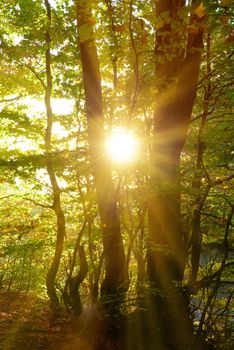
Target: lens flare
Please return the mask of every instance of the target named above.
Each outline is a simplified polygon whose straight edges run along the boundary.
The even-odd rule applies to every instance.
[[[114,162],[121,163],[127,163],[134,160],[136,158],[137,150],[138,143],[137,140],[132,132],[127,130],[118,128],[114,130],[107,140],[106,143],[107,152],[109,156]]]

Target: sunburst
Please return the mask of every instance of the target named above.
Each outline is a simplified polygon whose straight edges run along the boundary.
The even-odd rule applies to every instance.
[[[137,155],[138,143],[138,141],[133,132],[123,128],[115,128],[112,133],[107,139],[106,144],[106,148],[108,156],[110,157],[113,162],[118,163],[122,163],[126,164],[127,163],[135,160]]]

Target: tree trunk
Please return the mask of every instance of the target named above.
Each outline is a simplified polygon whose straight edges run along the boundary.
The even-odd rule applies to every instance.
[[[156,336],[156,341],[160,348],[173,347],[173,349],[190,349],[192,345],[193,330],[189,315],[186,298],[180,286],[183,277],[184,261],[185,254],[184,249],[184,239],[182,229],[180,213],[180,194],[179,183],[177,174],[179,166],[181,153],[186,137],[195,96],[199,72],[202,42],[202,32],[200,28],[188,34],[188,39],[186,57],[182,59],[183,50],[182,41],[179,30],[174,31],[172,24],[176,22],[179,27],[182,22],[178,10],[185,5],[185,1],[170,1],[158,0],[156,4],[156,17],[161,19],[162,13],[168,12],[170,16],[170,21],[165,22],[156,29],[156,42],[155,47],[157,88],[158,92],[154,120],[154,142],[152,154],[152,162],[154,167],[151,176],[152,191],[149,201],[148,217],[149,223],[149,239],[147,271],[151,289],[149,307],[151,311],[150,322],[156,324],[152,327],[152,334]],[[191,14],[191,25],[200,21],[196,14]]]
[[[80,315],[82,311],[82,305],[80,297],[79,288],[81,283],[82,283],[86,276],[88,272],[88,265],[87,263],[85,251],[83,246],[79,246],[78,249],[79,257],[80,267],[79,271],[75,277],[71,277],[68,282],[69,284],[69,289],[71,304],[72,309],[75,315]]]
[[[101,81],[97,51],[93,35],[91,8],[90,7],[91,1],[80,0],[76,2],[77,14],[77,20],[82,69],[83,71],[83,79],[85,92],[86,110],[88,126],[88,134],[90,150],[90,160],[92,168],[96,190],[99,211],[101,222],[102,239],[104,248],[105,270],[106,274],[101,289],[101,295],[110,307],[117,310],[122,302],[126,288],[127,276],[124,250],[123,245],[120,228],[120,223],[115,191],[111,175],[111,167],[108,165],[104,155],[105,153],[104,125],[102,103]]]
[[[50,33],[51,13],[51,9],[50,4],[48,0],[44,0],[45,5],[48,19],[49,27],[45,34],[46,46],[46,76],[45,95],[44,100],[46,108],[47,122],[47,126],[45,138],[46,160],[46,165],[47,171],[49,176],[52,189],[53,197],[53,205],[52,207],[55,213],[57,221],[57,230],[55,251],[52,263],[47,273],[46,277],[46,281],[47,293],[50,299],[51,308],[54,314],[57,315],[59,307],[59,300],[56,292],[55,285],[55,281],[58,270],[63,249],[63,245],[65,234],[65,219],[61,204],[60,195],[60,190],[55,173],[53,168],[50,154],[51,150],[51,136],[53,120],[53,114],[51,106],[52,79],[51,70],[51,63],[50,46],[51,40]]]
[[[205,149],[204,130],[206,125],[207,117],[209,114],[209,107],[211,95],[211,83],[209,77],[208,84],[205,91],[203,103],[203,112],[201,118],[201,122],[199,127],[197,145],[196,173],[192,184],[192,188],[195,194],[195,199],[193,205],[194,209],[193,210],[192,222],[191,235],[191,262],[190,283],[196,282],[199,268],[199,264],[201,249],[202,238],[201,223],[201,212],[205,203],[207,197],[209,193],[209,186],[203,195],[201,186],[202,185],[203,167],[203,157]],[[207,67],[206,73],[208,76],[211,74],[210,51],[210,33],[207,36],[207,51],[206,49]]]

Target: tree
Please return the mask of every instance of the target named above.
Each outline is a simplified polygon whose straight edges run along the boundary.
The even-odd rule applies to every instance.
[[[154,168],[151,175],[152,187],[152,193],[149,203],[149,235],[150,239],[148,251],[148,274],[151,287],[156,290],[152,307],[157,316],[156,320],[159,331],[158,337],[162,339],[161,348],[165,347],[169,339],[168,334],[172,334],[172,342],[179,349],[194,347],[191,341],[193,335],[185,298],[179,285],[182,281],[185,262],[185,241],[181,223],[180,204],[180,195],[178,173],[181,153],[184,145],[188,129],[195,97],[200,67],[203,29],[202,24],[206,12],[201,3],[201,13],[197,14],[198,10],[195,6],[189,24],[186,43],[182,29],[185,24],[185,19],[180,14],[185,8],[185,2],[157,1],[156,6],[156,16],[161,19],[156,30],[155,48],[156,70],[156,81],[158,91],[154,121],[154,142],[152,160]]]
[[[51,18],[51,9],[49,1],[45,0],[44,4],[45,4],[47,16],[48,24],[48,28],[45,33],[46,50],[45,52],[46,74],[46,84],[43,84],[45,95],[44,100],[46,108],[47,121],[47,125],[45,137],[46,164],[46,168],[49,176],[53,194],[53,203],[52,207],[55,213],[57,221],[57,232],[55,252],[53,260],[46,277],[47,292],[51,302],[51,307],[54,313],[57,314],[59,306],[59,300],[56,292],[55,285],[56,274],[57,274],[63,249],[63,246],[65,234],[65,218],[63,210],[61,204],[60,194],[60,190],[56,176],[52,163],[50,154],[51,152],[51,137],[53,121],[53,114],[51,104],[52,83],[51,66],[51,55],[50,48],[51,36],[50,32]]]
[[[103,243],[106,275],[102,285],[102,296],[107,298],[107,306],[118,310],[119,304],[123,300],[122,293],[126,290],[127,276],[125,256],[121,234],[119,217],[116,199],[116,192],[112,181],[110,169],[103,155],[104,149],[103,145],[104,131],[104,127],[102,101],[101,82],[97,52],[93,35],[93,18],[91,14],[91,2],[81,1],[77,1],[76,7],[82,70],[83,68],[83,78],[85,93],[86,110],[88,126],[88,132],[90,152],[90,156],[95,184],[100,217]],[[121,296],[119,301],[119,295]]]

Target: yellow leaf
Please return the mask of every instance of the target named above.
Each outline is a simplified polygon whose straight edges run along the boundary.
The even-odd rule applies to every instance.
[[[205,13],[205,8],[203,4],[203,2],[201,2],[201,3],[198,7],[194,12],[199,18],[200,18],[204,17]]]

